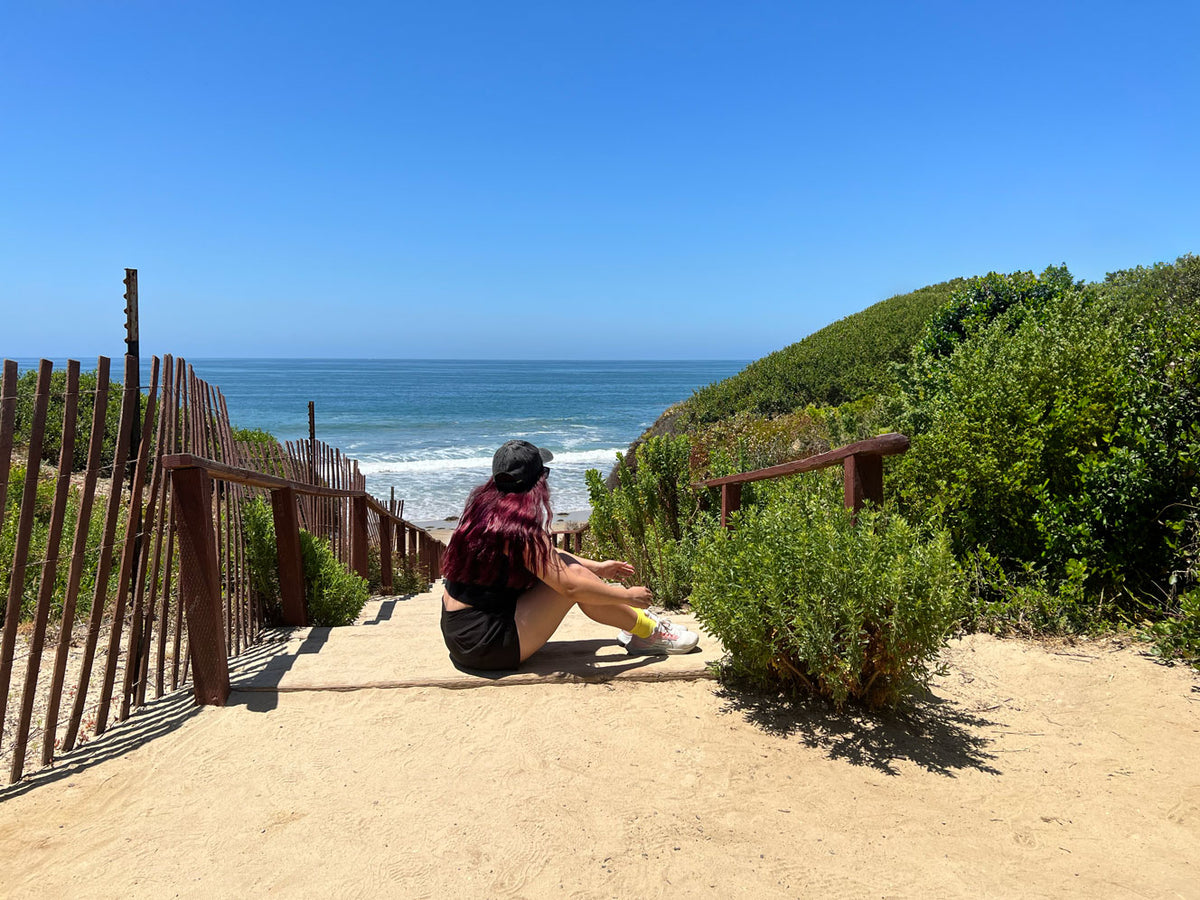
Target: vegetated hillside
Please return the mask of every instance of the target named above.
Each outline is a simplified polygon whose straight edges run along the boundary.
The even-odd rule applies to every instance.
[[[889,389],[894,384],[893,364],[906,360],[931,317],[967,282],[956,279],[892,297],[836,322],[791,345],[758,360],[734,376],[696,391],[685,403],[682,411],[697,424],[718,421],[740,412],[772,417],[811,405],[835,406]]]
[[[622,544],[651,550],[637,576],[663,598],[692,599],[700,615],[736,656],[742,672],[772,685],[793,675],[806,689],[826,690],[825,663],[841,666],[857,652],[827,639],[842,634],[895,637],[890,625],[827,623],[801,636],[804,647],[793,655],[787,643],[803,633],[777,623],[815,623],[802,599],[811,592],[829,610],[866,609],[854,590],[873,573],[853,568],[875,552],[855,545],[866,517],[842,539],[829,530],[844,519],[839,473],[756,483],[743,490],[732,541],[717,525],[715,492],[694,489],[697,479],[756,469],[894,429],[910,436],[911,450],[887,462],[885,506],[871,512],[887,530],[912,528],[912,540],[885,553],[888,579],[910,563],[923,565],[878,589],[892,611],[906,591],[904,621],[921,623],[932,654],[945,632],[940,606],[927,604],[953,588],[955,615],[968,628],[1031,632],[1086,632],[1121,625],[1137,626],[1163,656],[1200,665],[1200,354],[1200,256],[1184,255],[1171,262],[1110,273],[1102,282],[1075,281],[1065,265],[982,277],[943,286],[947,300],[919,317],[902,342],[903,316],[889,317],[889,300],[837,324],[694,396],[674,416],[666,415],[608,488],[590,475],[594,535],[602,554],[623,553]],[[857,661],[847,667],[849,696],[872,675]],[[940,547],[938,560],[921,555]]]

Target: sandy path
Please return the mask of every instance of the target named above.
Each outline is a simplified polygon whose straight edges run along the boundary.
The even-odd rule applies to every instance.
[[[428,687],[348,692],[238,693],[229,707],[198,710],[181,697],[153,705],[60,770],[0,793],[0,855],[5,896],[219,897],[252,895],[366,897],[938,897],[1013,896],[1196,897],[1200,892],[1200,682],[1190,670],[1162,667],[1130,650],[1090,643],[1060,650],[974,636],[953,645],[931,699],[907,717],[837,715],[818,703],[793,705],[728,695],[713,681],[520,684],[452,690]]]

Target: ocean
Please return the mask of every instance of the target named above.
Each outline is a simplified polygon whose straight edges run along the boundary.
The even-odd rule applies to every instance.
[[[393,489],[405,500],[404,515],[408,520],[430,525],[460,514],[470,489],[487,478],[494,449],[510,438],[526,439],[555,453],[549,480],[555,512],[577,512],[589,509],[584,473],[593,467],[606,476],[621,453],[669,406],[688,397],[695,389],[734,374],[746,365],[745,361],[555,361],[260,359],[188,359],[198,376],[222,389],[234,426],[265,429],[282,441],[308,437],[308,401],[314,401],[317,438],[359,460],[370,493],[386,499]]]

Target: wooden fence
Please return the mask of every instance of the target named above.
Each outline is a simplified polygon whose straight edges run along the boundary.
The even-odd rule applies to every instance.
[[[440,577],[440,545],[426,532],[403,520],[394,500],[385,505],[368,496],[357,463],[317,440],[285,444],[249,444],[235,440],[223,394],[199,378],[183,359],[152,358],[148,393],[138,391],[138,358],[126,356],[116,437],[105,452],[110,385],[110,359],[98,359],[94,387],[80,394],[80,363],[69,361],[64,379],[55,379],[51,362],[40,362],[32,395],[18,410],[18,364],[4,360],[0,396],[0,525],[0,586],[6,597],[0,655],[0,760],[9,764],[10,782],[22,778],[31,747],[39,744],[42,765],[127,717],[133,707],[198,680],[197,666],[214,661],[196,656],[197,633],[188,628],[195,610],[187,606],[200,554],[208,602],[203,640],[221,647],[222,663],[259,641],[265,624],[262,607],[250,586],[242,512],[246,503],[271,491],[277,524],[289,508],[274,496],[283,482],[289,493],[291,522],[328,541],[341,561],[366,576],[370,547],[378,548],[382,588],[391,590],[393,556],[411,559],[425,578]],[[81,399],[92,408],[84,469],[73,472]],[[43,465],[44,448],[57,436],[61,444],[57,467]],[[303,622],[303,600],[296,614],[297,584],[289,580],[292,621]],[[24,471],[13,461],[14,448],[24,452]],[[62,406],[61,422],[50,421],[50,410]]]

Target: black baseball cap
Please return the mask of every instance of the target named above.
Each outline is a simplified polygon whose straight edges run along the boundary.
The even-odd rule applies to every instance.
[[[553,459],[553,454],[548,450],[536,446],[524,440],[510,440],[500,447],[494,455],[492,470],[497,489],[502,493],[513,493],[529,491],[536,483],[545,469],[544,463]]]

